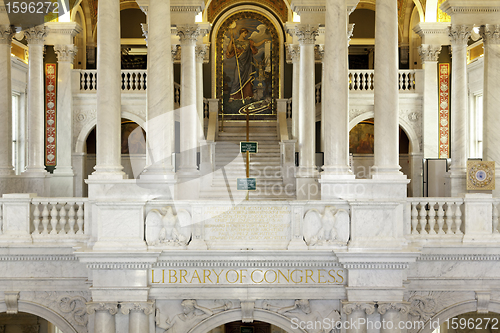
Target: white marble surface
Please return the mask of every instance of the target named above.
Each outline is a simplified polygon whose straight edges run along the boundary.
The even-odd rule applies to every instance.
[[[13,175],[12,156],[12,145],[10,144],[12,136],[12,108],[11,103],[12,99],[7,97],[0,99],[0,117],[5,120],[1,122],[0,135],[0,174],[5,175]],[[11,28],[7,26],[0,26],[0,95],[5,96],[10,96],[12,92],[11,81],[11,55],[10,55],[13,32]]]
[[[296,44],[292,44],[288,46],[288,51],[290,54],[293,63],[292,92],[293,99],[292,106],[292,131],[291,135],[292,139],[298,140],[299,130],[298,125],[300,98],[300,86],[301,82],[300,77],[300,46]]]

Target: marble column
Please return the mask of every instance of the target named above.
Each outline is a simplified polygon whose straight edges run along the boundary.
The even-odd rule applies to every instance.
[[[423,149],[425,158],[439,158],[439,109],[438,60],[439,55],[441,51],[441,45],[426,44],[422,44],[418,49],[422,61],[424,72],[424,83],[423,106],[423,123],[425,124],[423,138]]]
[[[44,80],[43,57],[44,41],[49,29],[41,25],[24,30],[24,33],[28,43],[29,54],[28,73],[28,163],[25,174],[38,175],[42,176],[46,174],[44,162]]]
[[[198,126],[199,131],[198,136],[198,141],[205,140],[204,129],[204,118],[203,85],[203,65],[205,57],[208,51],[208,45],[204,44],[196,45],[196,90],[197,108],[197,112],[200,126]]]
[[[94,325],[94,333],[116,333],[115,316],[118,311],[117,302],[102,303],[96,302],[87,303],[87,314],[95,314]]]
[[[299,124],[298,136],[299,154],[299,166],[298,177],[317,177],[317,170],[315,164],[315,79],[314,75],[315,55],[314,51],[315,39],[318,34],[318,27],[314,25],[304,24],[296,25],[296,34],[299,40],[300,52],[300,80],[298,120]]]
[[[298,123],[299,106],[300,90],[300,49],[299,45],[295,44],[289,44],[288,47],[288,51],[290,55],[292,62],[293,69],[292,84],[292,138],[298,142]]]
[[[181,89],[180,104],[181,108],[180,117],[180,137],[181,163],[179,172],[179,176],[196,177],[199,173],[197,169],[197,145],[200,125],[197,110],[197,94],[196,71],[196,61],[195,50],[196,42],[200,33],[198,25],[178,25],[177,30],[180,40],[181,50]]]
[[[13,26],[8,26],[2,25],[0,28],[0,96],[4,96],[0,100],[0,118],[3,119],[0,123],[0,176],[9,175],[14,175],[12,160],[12,104],[11,73],[11,43],[15,30]]]
[[[367,333],[366,319],[366,315],[370,315],[375,312],[375,308],[374,303],[347,302],[343,302],[343,313],[347,315],[346,321],[348,325],[344,325],[346,328],[346,333]]]
[[[74,197],[74,174],[72,166],[72,145],[73,107],[71,78],[73,62],[75,56],[77,52],[77,48],[72,45],[54,45],[54,50],[58,59],[58,68],[57,111],[57,165],[54,171],[54,177],[57,177],[57,184],[54,182],[51,188],[55,196],[64,197]],[[54,192],[55,188],[59,189]]]
[[[125,178],[121,161],[121,56],[120,33],[120,1],[116,0],[98,1],[97,49],[97,94],[96,157],[96,163],[95,170],[89,178],[93,179],[121,179]]]
[[[324,131],[324,164],[321,179],[354,178],[349,166],[349,132],[348,127],[349,117],[348,104],[349,100],[348,79],[348,59],[347,10],[345,0],[326,0],[325,39],[323,62],[324,72],[324,79],[322,85],[323,97],[322,102],[324,106],[322,119]]]
[[[451,113],[451,163],[449,175],[450,179],[451,196],[458,196],[466,191],[466,183],[467,143],[466,137],[467,133],[467,105],[468,101],[467,80],[467,57],[466,53],[467,44],[471,31],[471,27],[464,25],[451,25],[449,35],[451,40],[452,52]]]
[[[483,117],[484,121],[483,134],[483,161],[496,161],[496,169],[500,169],[500,131],[498,130],[500,125],[500,117],[498,114],[498,108],[500,104],[500,25],[488,25],[481,26],[480,32],[483,38],[484,48],[484,74],[483,97]]]
[[[148,53],[147,121],[146,125],[148,156],[146,171],[141,175],[141,179],[157,179],[174,180],[175,176],[172,155],[174,151],[175,143],[174,93],[173,82],[173,64],[171,54],[171,44],[170,33],[171,29],[170,0],[150,0],[148,11],[148,24],[143,26],[143,30],[147,39]]]
[[[149,317],[154,311],[154,302],[130,302],[128,303],[121,303],[121,312],[126,315],[129,314],[129,333],[138,333],[149,332]]]
[[[401,333],[403,330],[399,327],[399,322],[406,322],[402,315],[408,314],[409,309],[409,305],[405,303],[382,303],[378,302],[377,310],[381,317],[382,327],[381,325],[380,333]],[[406,328],[404,331],[406,332]]]
[[[398,69],[398,27],[397,0],[376,1],[375,55],[374,73],[375,77],[374,96],[374,165],[372,169],[372,179],[378,179],[407,178],[400,172],[399,159],[399,102]]]

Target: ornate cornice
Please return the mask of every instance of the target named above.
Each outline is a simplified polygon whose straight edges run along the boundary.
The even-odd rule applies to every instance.
[[[153,268],[151,263],[125,262],[119,263],[115,262],[101,262],[97,263],[91,263],[87,264],[87,268],[92,269],[115,270],[141,270]]]
[[[120,309],[123,314],[129,314],[129,312],[133,311],[144,312],[145,315],[149,315],[153,313],[155,309],[155,305],[154,301],[150,301],[152,302],[124,302],[120,303]]]
[[[342,302],[343,306],[342,307],[343,314],[344,313],[348,315],[352,314],[353,312],[362,311],[369,315],[373,314],[375,311],[375,303],[371,303],[371,302],[367,303],[355,302]]]
[[[54,45],[54,50],[57,56],[58,60],[58,62],[70,62],[72,65],[75,56],[77,53],[77,48],[75,45],[71,44],[72,45]]]
[[[467,5],[454,5],[454,3],[446,2],[440,6],[441,10],[451,16],[455,14],[483,14],[500,13],[500,6],[493,6],[485,4],[484,6],[472,5],[471,6]]]
[[[191,25],[188,24],[184,25],[178,25],[177,28],[177,35],[179,36],[181,45],[184,44],[192,44],[196,43],[197,40],[200,35],[200,27],[197,25]]]
[[[0,256],[0,261],[77,261],[76,257],[72,255],[2,255],[4,256]]]
[[[286,260],[278,261],[271,261],[251,260],[247,261],[225,260],[178,260],[172,261],[160,261],[155,263],[154,267],[227,267],[251,267],[262,268],[260,267],[269,268],[284,268],[291,267],[295,268],[306,267],[334,267],[343,268],[339,263],[330,261],[318,261],[296,262],[291,262]]]
[[[295,34],[298,38],[300,44],[313,44],[315,43],[315,39],[318,35],[318,26],[307,24],[300,24],[302,25],[297,25],[295,28]]]
[[[24,34],[27,40],[29,46],[30,45],[44,45],[44,41],[50,29],[44,26],[37,26],[24,30]]]
[[[480,27],[480,33],[483,39],[483,41],[485,45],[494,44],[500,44],[500,25],[493,25],[487,24]]]
[[[469,38],[470,38],[472,27],[467,25],[451,25],[449,29],[449,35],[452,44],[466,46]]]
[[[416,261],[500,261],[500,255],[479,255],[457,254],[422,254]]]
[[[0,25],[0,44],[6,44],[10,45],[13,37],[16,32],[14,26],[12,26]]]
[[[423,62],[432,61],[437,61],[439,57],[439,55],[441,51],[441,45],[422,44],[422,45],[418,47],[418,51],[421,58]]]
[[[397,270],[406,269],[410,266],[409,265],[408,263],[393,263],[389,262],[385,263],[375,263],[367,262],[363,263],[347,263],[343,265],[347,269],[384,269],[384,270],[388,269]]]
[[[385,303],[377,302],[378,308],[377,306],[377,311],[378,313],[383,315],[387,313],[388,312],[399,312],[405,314],[409,312],[410,307],[410,303],[406,302],[402,303],[391,302]]]
[[[193,12],[198,13],[202,11],[204,7],[200,6],[171,6],[171,12]]]
[[[109,314],[113,315],[117,314],[118,310],[118,303],[116,302],[106,302],[108,303],[100,302],[90,302],[86,304],[87,313],[89,314],[93,314],[97,311],[109,312]]]

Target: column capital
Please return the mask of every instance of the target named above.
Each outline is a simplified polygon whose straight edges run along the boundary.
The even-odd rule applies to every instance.
[[[155,305],[154,301],[150,301],[148,302],[134,302],[120,303],[120,309],[123,315],[124,314],[129,314],[130,311],[144,312],[145,315],[149,315],[153,313],[155,309]]]
[[[375,303],[371,302],[364,303],[360,302],[342,302],[343,306],[342,309],[345,314],[349,315],[357,311],[362,311],[369,315],[374,313],[375,311]]]
[[[293,63],[298,62],[300,58],[300,46],[297,44],[288,44],[287,46],[288,54],[292,62]]]
[[[196,45],[195,51],[197,63],[203,63],[205,60],[205,58],[208,53],[209,49],[209,45],[207,44],[199,44],[201,45]]]
[[[300,44],[314,44],[316,38],[319,34],[317,25],[304,24],[300,24],[295,27],[295,33],[298,38]]]
[[[193,25],[187,24],[185,25],[178,25],[177,28],[177,35],[179,36],[181,45],[186,44],[195,44],[200,34],[200,27],[197,25]]]
[[[449,29],[449,36],[452,44],[466,46],[471,34],[472,26],[466,25],[451,25]]]
[[[98,312],[109,312],[109,314],[113,315],[117,314],[118,310],[118,303],[116,302],[90,302],[86,304],[87,306],[87,313],[89,314],[93,314],[97,311]]]
[[[480,28],[480,35],[482,36],[484,44],[486,45],[491,44],[500,44],[500,25],[485,24],[487,25],[482,25]]]
[[[71,44],[69,45],[54,45],[54,50],[58,59],[58,62],[70,62],[72,65],[75,56],[77,52],[77,48],[75,45]]]
[[[440,53],[441,51],[441,45],[423,44],[422,45],[418,47],[418,51],[423,63],[430,61],[437,61]]]
[[[377,306],[377,311],[378,313],[383,315],[387,313],[388,312],[399,312],[404,314],[409,312],[410,307],[410,303],[406,302],[399,302],[401,303],[393,302],[384,303],[380,302],[377,302],[378,308]]]
[[[8,44],[10,45],[13,37],[16,32],[14,26],[2,25],[0,25],[0,44]]]
[[[45,26],[39,25],[41,26],[37,26],[24,30],[24,34],[27,40],[29,46],[30,44],[37,45],[44,45],[45,38],[49,32],[49,28]]]

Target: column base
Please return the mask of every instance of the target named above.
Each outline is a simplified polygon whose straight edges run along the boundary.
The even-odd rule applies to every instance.
[[[10,176],[15,175],[15,174],[14,170],[12,166],[5,166],[1,167],[0,165],[0,176]]]
[[[351,169],[347,165],[343,166],[342,165],[334,166],[326,166],[326,165],[322,167],[321,178],[321,180],[332,180],[351,179],[355,179],[355,177]]]
[[[89,174],[89,179],[100,180],[118,180],[127,179],[127,175],[122,171],[123,167],[120,165],[116,166],[96,166],[94,167],[95,171],[90,175]]]

